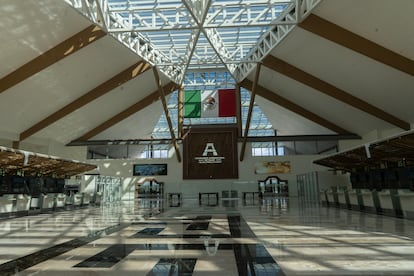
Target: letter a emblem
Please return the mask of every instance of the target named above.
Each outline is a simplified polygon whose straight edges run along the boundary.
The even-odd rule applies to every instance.
[[[218,156],[218,154],[215,148],[214,143],[206,143],[205,149],[204,150],[202,156],[208,156],[208,153],[212,153],[213,156]]]

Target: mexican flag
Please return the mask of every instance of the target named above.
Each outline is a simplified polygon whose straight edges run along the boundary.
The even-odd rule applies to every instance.
[[[184,91],[184,111],[183,113],[185,118],[197,118],[220,117],[232,117],[236,116],[236,98],[235,89],[220,89],[216,91],[211,91],[189,90]]]

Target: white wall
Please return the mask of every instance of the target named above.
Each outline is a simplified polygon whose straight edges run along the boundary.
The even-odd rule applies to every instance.
[[[158,163],[166,163],[168,166],[168,176],[157,176],[157,181],[165,182],[165,192],[182,192],[184,197],[194,197],[198,195],[198,192],[220,192],[224,190],[239,190],[239,195],[244,191],[257,191],[257,182],[264,179],[271,174],[254,174],[254,165],[256,162],[277,161],[290,161],[291,167],[291,172],[286,174],[276,174],[280,179],[287,180],[289,185],[289,195],[295,197],[297,194],[296,175],[314,171],[327,170],[327,168],[313,164],[312,161],[316,159],[320,159],[321,155],[297,155],[274,157],[255,157],[251,156],[251,144],[247,142],[244,161],[239,162],[239,179],[203,180],[183,180],[183,171],[182,167],[183,163],[178,163],[174,153],[169,159],[148,159],[86,160],[86,147],[69,147],[51,140],[30,139],[21,143],[21,148],[25,150],[47,154],[67,159],[82,161],[98,165],[97,172],[101,175],[122,177],[123,183],[123,199],[128,199],[133,198],[136,183],[141,177],[134,177],[132,172],[133,168],[133,164]],[[238,148],[240,153],[241,144],[239,143]]]
[[[285,174],[276,174],[280,179],[288,180],[290,196],[297,196],[296,175],[317,170],[326,170],[327,168],[316,165],[311,162],[321,157],[317,155],[308,156],[306,155],[299,155],[275,157],[252,157],[251,153],[250,142],[246,147],[246,153],[243,161],[239,163],[239,179],[201,180],[183,180],[183,163],[178,163],[175,155],[168,159],[156,159],[114,160],[88,160],[89,163],[93,163],[98,165],[98,172],[102,175],[123,177],[124,199],[130,198],[135,188],[135,183],[142,177],[133,177],[133,164],[158,163],[166,163],[168,166],[168,176],[156,176],[157,181],[165,183],[165,192],[181,192],[184,197],[196,197],[199,192],[220,192],[224,190],[238,190],[239,194],[244,191],[257,191],[257,182],[266,178],[269,174],[254,174],[254,166],[255,162],[268,161],[290,161],[291,165],[291,173]],[[238,145],[240,150],[241,144]]]
[[[334,186],[337,187],[348,187],[348,189],[352,189],[352,186],[349,179],[349,174],[340,174],[342,173],[335,174],[331,171],[319,171],[318,173],[318,177],[319,189],[322,190],[328,189]]]

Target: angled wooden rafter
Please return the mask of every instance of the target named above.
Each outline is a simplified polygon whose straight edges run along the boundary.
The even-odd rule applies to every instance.
[[[291,65],[284,61],[273,56],[269,55],[263,60],[263,64],[267,67],[279,73],[306,85],[313,88],[318,91],[334,98],[351,106],[389,123],[405,130],[410,130],[410,125],[409,123],[398,118],[397,117],[382,110],[365,101],[358,98],[336,87],[302,70]]]
[[[179,148],[175,135],[171,118],[165,97],[165,93],[156,67],[153,67],[153,71],[155,80],[157,84],[158,90],[163,107],[164,111],[167,121],[168,124],[171,137],[172,143],[174,147],[178,163],[179,162],[181,162],[181,155],[179,149]]]
[[[242,161],[244,160],[245,149],[247,141],[248,134],[250,126],[250,123],[254,105],[256,92],[257,90],[260,75],[261,65],[259,62],[256,66],[256,69],[254,81],[252,85],[251,94],[246,122],[243,138],[241,149],[240,158],[239,160]]]
[[[238,131],[238,134],[241,138],[242,134],[242,122],[241,105],[242,107],[241,96],[240,85],[238,84],[236,84],[236,119]]]
[[[118,123],[124,120],[130,116],[136,113],[160,99],[159,91],[157,90],[137,102],[99,125],[86,133],[80,137],[69,143],[73,143],[79,141],[84,141],[88,140],[109,128]],[[166,91],[166,95],[172,93],[178,86],[171,82],[164,86],[164,91]]]
[[[131,66],[125,70],[118,74],[113,77],[107,81],[101,84],[82,96],[47,117],[29,128],[20,134],[20,141],[21,141],[29,137],[48,126],[78,109],[116,88],[140,75],[151,68],[150,64],[149,64],[144,61],[139,61],[139,62]]]
[[[367,39],[349,31],[335,24],[313,14],[310,14],[304,21],[299,24],[300,27],[304,29],[350,49],[375,60],[382,63],[413,76],[414,76],[414,61],[403,56],[375,43]]]
[[[183,134],[184,116],[183,112],[184,110],[184,88],[182,85],[179,89],[178,94],[178,138],[182,138]]]
[[[97,26],[92,25],[62,42],[53,48],[40,55],[22,66],[4,77],[0,81],[0,93],[1,93],[14,86],[44,69],[66,57],[89,45],[107,34]]]
[[[291,111],[315,123],[335,132],[339,134],[350,134],[350,132],[335,124],[302,107],[290,101],[274,92],[271,91],[261,86],[257,86],[256,94],[270,101]],[[246,79],[239,84],[246,89],[251,90],[253,86],[252,82]]]

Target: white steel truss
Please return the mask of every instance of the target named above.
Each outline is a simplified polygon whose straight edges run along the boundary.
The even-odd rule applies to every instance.
[[[255,64],[260,61],[273,50],[294,27],[311,13],[311,12],[322,0],[296,0],[295,5],[291,5],[288,9],[285,10],[283,15],[275,21],[293,22],[290,24],[277,24],[264,34],[258,41],[254,48],[251,49],[246,58],[244,58],[237,68],[236,72],[234,74],[236,80],[241,81],[255,68]]]
[[[233,77],[238,82],[247,76],[254,67],[256,63],[261,61],[296,25],[304,19],[321,0],[64,0],[120,41],[148,62],[156,66],[174,81],[179,84],[183,82],[186,72],[214,69],[227,69]]]

